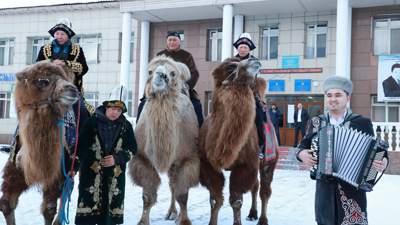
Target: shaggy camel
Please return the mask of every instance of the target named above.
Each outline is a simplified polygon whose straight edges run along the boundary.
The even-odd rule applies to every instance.
[[[211,72],[214,78],[213,111],[204,123],[200,130],[199,139],[199,154],[201,162],[200,169],[200,183],[208,189],[210,193],[210,202],[211,208],[210,225],[217,225],[218,219],[218,213],[223,203],[223,188],[225,179],[222,170],[225,169],[231,170],[229,187],[230,191],[229,201],[233,210],[234,215],[233,222],[234,225],[241,225],[241,209],[243,198],[243,194],[249,190],[258,191],[258,182],[257,178],[258,170],[260,170],[261,189],[260,194],[262,201],[262,213],[258,224],[263,225],[267,225],[266,210],[267,201],[271,193],[270,184],[272,180],[272,173],[276,162],[260,162],[258,156],[258,138],[255,123],[255,104],[253,88],[255,81],[255,76],[258,72],[260,65],[259,61],[251,59],[244,61],[240,61],[235,58],[227,59]],[[255,218],[257,213],[255,197],[253,207],[250,212],[250,218]]]
[[[164,56],[160,56],[155,58],[150,62],[148,71],[149,75],[145,89],[145,93],[148,98],[136,127],[135,134],[138,141],[138,152],[134,159],[129,163],[129,172],[134,182],[143,188],[143,209],[142,216],[138,224],[143,225],[149,225],[149,215],[151,207],[155,204],[157,197],[157,191],[161,181],[158,173],[167,172],[169,177],[169,183],[172,195],[170,208],[167,215],[167,219],[172,219],[176,216],[175,199],[180,207],[180,212],[177,220],[177,224],[182,225],[190,225],[191,223],[187,215],[187,204],[189,188],[198,184],[199,174],[199,159],[197,153],[198,123],[194,109],[190,100],[185,91],[184,85],[186,80],[190,77],[189,71],[183,64],[179,64],[171,59]]]
[[[65,72],[63,68],[47,61],[43,61],[35,64],[18,73],[15,91],[15,102],[17,110],[20,134],[20,139],[21,147],[15,156],[11,155],[3,170],[3,182],[1,186],[1,190],[3,194],[0,200],[0,209],[3,213],[6,219],[7,225],[15,225],[15,215],[14,213],[20,194],[32,186],[40,186],[43,191],[43,200],[41,205],[41,209],[46,225],[52,224],[55,215],[57,211],[57,200],[61,193],[60,187],[64,179],[61,172],[61,155],[59,129],[57,125],[57,121],[63,118],[64,114],[72,104],[78,100],[78,91],[73,83],[73,74]],[[53,224],[60,224],[58,217]]]

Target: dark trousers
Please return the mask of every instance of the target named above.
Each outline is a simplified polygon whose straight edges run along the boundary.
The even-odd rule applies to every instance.
[[[190,99],[194,108],[197,118],[199,126],[200,128],[204,120],[202,106],[200,100],[199,100],[195,98],[192,98]],[[137,114],[136,123],[138,122],[140,115],[146,102],[146,98],[144,97],[143,96],[140,100],[139,107],[138,105],[138,110]]]
[[[278,124],[274,124],[275,133],[277,138],[278,145],[281,145],[280,136],[279,125]]]
[[[301,137],[300,142],[303,137],[304,137],[305,133],[305,123],[301,122],[296,122],[295,125],[295,132],[294,143],[294,147],[297,147],[298,143],[298,136],[300,130],[301,132]]]

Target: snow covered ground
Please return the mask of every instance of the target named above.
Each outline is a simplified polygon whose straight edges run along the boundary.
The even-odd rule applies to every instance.
[[[268,214],[270,225],[310,225],[314,224],[313,204],[314,200],[315,183],[309,179],[309,173],[305,171],[276,170],[272,187],[273,191],[268,208]],[[400,176],[390,175],[385,175],[377,185],[374,191],[368,194],[368,203],[369,221],[370,225],[398,225],[400,216],[399,212],[400,198]],[[41,193],[36,189],[31,189],[20,197],[19,204],[16,211],[17,225],[38,225],[43,224],[43,220],[39,210],[41,201]],[[204,225],[208,224],[209,218],[209,196],[208,192],[204,187],[199,187],[191,189],[188,202],[189,212],[193,225]],[[131,182],[127,182],[125,208],[125,223],[130,225],[137,224],[141,214],[142,205],[141,192],[141,188],[137,186],[133,186]],[[153,208],[151,212],[151,225],[169,225],[176,224],[172,221],[165,221],[163,218],[169,206],[169,190],[167,176],[162,176],[162,184],[159,190],[158,202]],[[220,212],[219,225],[232,225],[232,211],[227,200],[225,200],[224,205]],[[246,221],[245,219],[250,208],[251,199],[249,193],[244,196],[244,204],[242,208],[242,217],[243,225],[255,225],[256,221]],[[73,224],[76,207],[77,193],[77,186],[75,186],[70,207],[70,216],[71,224]],[[0,166],[2,169],[9,155],[0,152]],[[228,199],[228,188],[224,187],[225,199]],[[2,214],[0,220],[1,225],[6,224]]]

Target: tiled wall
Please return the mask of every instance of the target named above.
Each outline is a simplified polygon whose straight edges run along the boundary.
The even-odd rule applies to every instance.
[[[378,61],[378,57],[373,54],[373,18],[378,15],[400,14],[400,6],[390,6],[388,7],[359,8],[353,9],[352,28],[352,37],[351,60],[351,78],[354,84],[354,89],[351,104],[352,110],[357,113],[370,117],[371,113],[371,95],[377,93],[377,81]]]

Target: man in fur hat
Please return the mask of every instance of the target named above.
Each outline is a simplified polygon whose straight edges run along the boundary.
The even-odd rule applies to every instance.
[[[252,58],[257,58],[250,54],[250,52],[256,48],[255,44],[252,42],[251,37],[249,33],[244,33],[240,35],[240,36],[233,44],[233,46],[237,49],[238,53],[234,56],[242,60]]]
[[[317,164],[317,158],[313,156],[310,149],[311,143],[318,133],[319,129],[329,124],[342,127],[348,127],[372,136],[374,135],[373,127],[370,119],[354,113],[347,107],[353,90],[353,85],[351,81],[345,77],[335,76],[330,76],[323,82],[323,89],[327,103],[328,112],[318,117],[312,119],[312,131],[307,133],[299,146],[299,150],[297,154],[297,159],[310,168]],[[316,180],[315,211],[316,221],[318,225],[332,225],[345,224],[368,225],[367,214],[367,201],[365,191],[356,188],[347,183],[332,177],[327,177]],[[383,171],[387,165],[387,158],[381,160],[374,160],[373,167],[379,171]]]
[[[132,126],[124,116],[123,113],[127,111],[125,103],[119,99],[112,98],[111,100],[104,101],[102,105],[97,108],[93,116],[87,120],[80,133],[80,141],[78,147],[78,155],[81,162],[80,168],[78,204],[75,221],[75,225],[86,225],[90,224],[107,225],[123,224],[124,211],[125,179],[126,164],[133,156],[137,150],[137,145]]]

